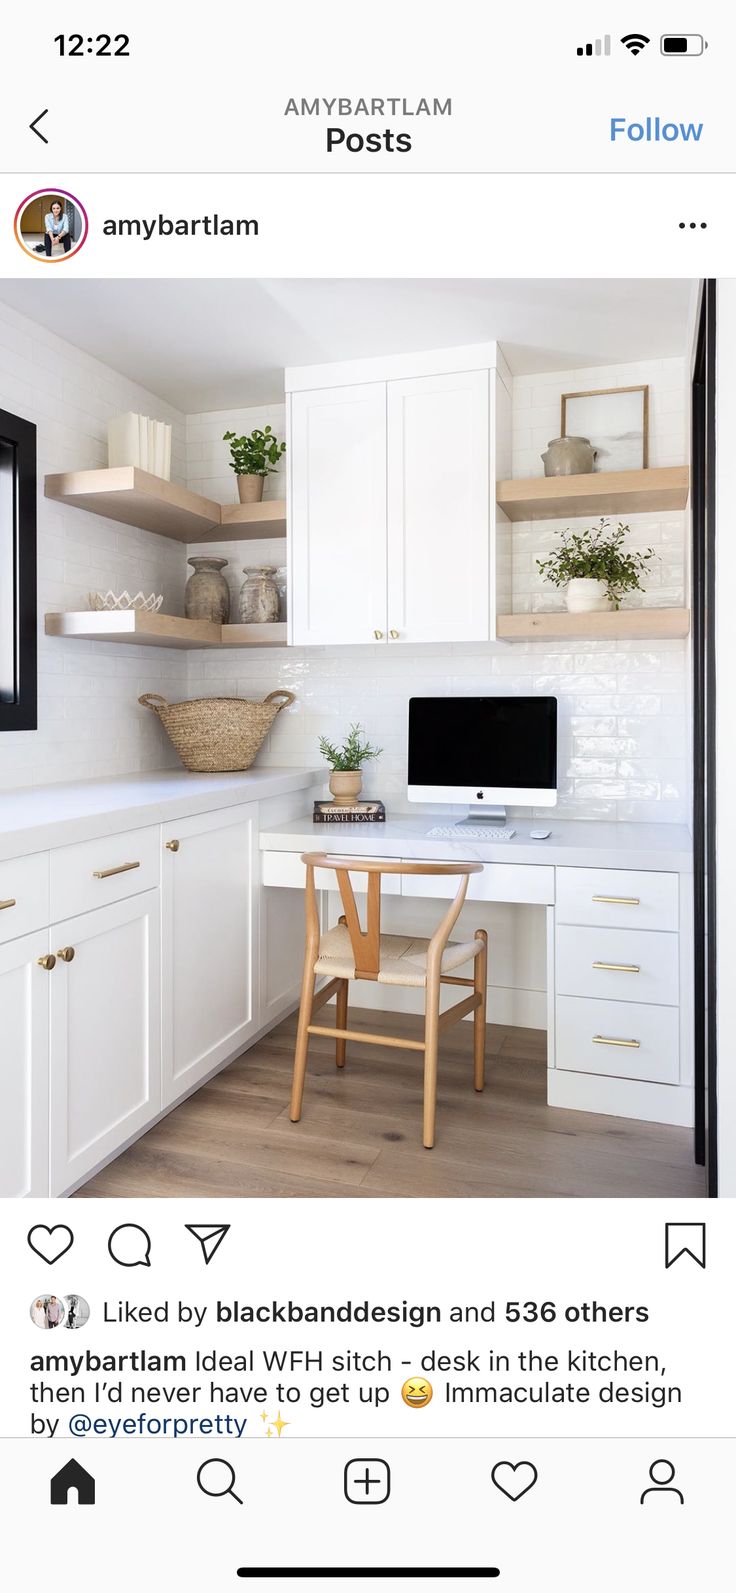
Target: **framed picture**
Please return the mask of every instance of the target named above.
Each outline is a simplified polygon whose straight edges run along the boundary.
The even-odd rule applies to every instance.
[[[594,472],[609,472],[648,468],[648,415],[649,387],[644,385],[561,395],[561,436],[582,436],[587,438],[596,450]]]

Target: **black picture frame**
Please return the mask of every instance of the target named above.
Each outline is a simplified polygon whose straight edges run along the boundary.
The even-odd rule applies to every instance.
[[[36,518],[37,462],[36,425],[0,408],[0,453],[3,469],[10,476],[10,525],[7,520],[7,511],[0,506],[0,514],[6,514],[5,524],[0,523],[0,560],[4,561],[4,589],[9,590],[13,629],[11,663],[8,679],[0,680],[0,732],[33,730],[37,729],[37,522]]]

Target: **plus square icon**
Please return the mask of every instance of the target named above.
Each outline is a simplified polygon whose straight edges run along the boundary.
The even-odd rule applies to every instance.
[[[353,1504],[364,1505],[377,1505],[387,1501],[390,1493],[390,1468],[388,1463],[381,1459],[360,1457],[347,1462],[344,1469],[344,1491],[346,1499]]]

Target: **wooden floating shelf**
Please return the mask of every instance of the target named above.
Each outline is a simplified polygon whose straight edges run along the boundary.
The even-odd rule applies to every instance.
[[[127,610],[116,612],[77,611],[45,614],[46,635],[86,641],[126,643],[162,647],[191,649],[260,646],[287,646],[287,627],[285,623],[243,625],[239,624],[227,625],[166,615]]]
[[[497,482],[497,504],[513,522],[587,516],[620,515],[650,512],[667,512],[683,509],[687,503],[689,487],[689,472],[687,466],[521,480],[506,480]]]
[[[656,640],[687,637],[690,629],[690,611],[686,609],[664,609],[643,608],[616,611],[575,614],[564,612],[501,615],[497,616],[497,637],[501,640],[514,641],[552,639],[629,639]]]
[[[258,504],[223,505],[133,466],[86,470],[45,476],[45,497],[164,536],[185,544],[245,540],[286,536],[286,505],[284,500],[271,500]]]

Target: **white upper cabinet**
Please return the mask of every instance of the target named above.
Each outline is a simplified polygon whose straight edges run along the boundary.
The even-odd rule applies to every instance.
[[[497,410],[509,407],[506,367],[494,343],[477,346],[290,370],[286,374],[290,436],[289,534],[291,641],[295,645],[483,641],[495,636],[495,438]]]
[[[290,602],[292,640],[297,645],[351,644],[376,640],[374,631],[386,632],[386,391],[383,382],[296,393],[291,403]]]
[[[473,370],[450,375],[426,376],[387,383],[388,490],[388,640],[409,643],[489,639],[490,592],[489,449],[489,371]]]

